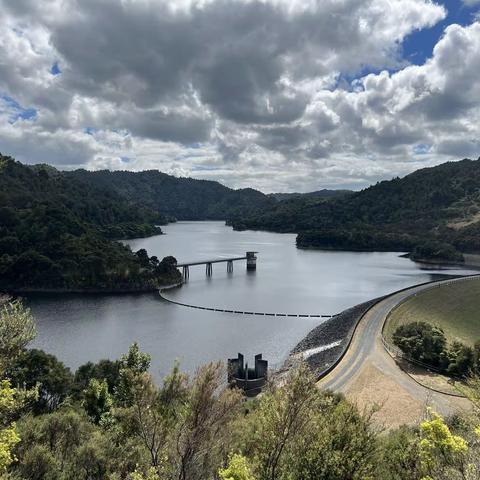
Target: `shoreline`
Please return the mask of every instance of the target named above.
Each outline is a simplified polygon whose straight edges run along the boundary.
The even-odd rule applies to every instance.
[[[14,289],[10,291],[13,295],[36,294],[56,294],[60,295],[65,294],[116,294],[121,295],[126,294],[130,294],[153,293],[165,287],[159,286],[157,287],[143,287],[132,289],[77,289],[55,288],[30,288]]]

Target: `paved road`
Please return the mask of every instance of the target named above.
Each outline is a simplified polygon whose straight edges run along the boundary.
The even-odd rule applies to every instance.
[[[434,392],[420,385],[400,369],[392,358],[386,351],[381,341],[382,326],[387,315],[396,305],[407,297],[429,288],[436,288],[431,285],[421,285],[398,293],[385,299],[370,309],[360,322],[348,351],[337,367],[319,382],[319,387],[343,393],[354,398],[359,395],[359,387],[365,397],[375,401],[380,400],[380,403],[388,402],[392,412],[399,406],[398,397],[409,398],[411,402],[404,402],[404,408],[413,408],[412,405],[421,406],[428,403],[440,413],[444,415],[450,414],[461,408],[469,408],[466,400]],[[381,398],[375,398],[388,389],[385,385],[389,385],[389,394]],[[453,280],[446,280],[437,284],[449,283]],[[460,279],[452,281],[466,281]]]

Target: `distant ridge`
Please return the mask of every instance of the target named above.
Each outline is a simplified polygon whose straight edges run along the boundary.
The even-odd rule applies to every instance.
[[[480,160],[465,159],[457,162],[448,162],[435,167],[421,169],[404,177],[380,182],[363,190],[326,201],[322,199],[304,195],[277,202],[274,206],[255,215],[238,216],[231,221],[235,229],[261,229],[282,232],[298,232],[297,244],[302,247],[309,247],[356,250],[366,250],[417,251],[414,257],[444,258],[455,262],[461,259],[459,252],[480,252]]]
[[[306,197],[312,197],[328,199],[332,198],[336,198],[341,197],[353,193],[353,191],[349,190],[345,190],[325,189],[316,191],[303,193],[296,192],[292,193],[273,193],[268,195],[274,198],[279,201],[289,200],[293,198]]]

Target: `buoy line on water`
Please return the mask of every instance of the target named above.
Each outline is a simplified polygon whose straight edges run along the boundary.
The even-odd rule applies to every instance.
[[[182,284],[177,284],[173,285],[167,286],[159,289],[159,294],[162,299],[170,303],[181,306],[196,309],[216,312],[249,315],[265,316],[286,317],[319,318],[331,318],[337,315],[311,314],[302,314],[280,313],[259,312],[251,311],[245,311],[229,309],[225,309],[213,307],[207,307],[183,303],[172,300],[163,295],[164,291],[180,286]]]

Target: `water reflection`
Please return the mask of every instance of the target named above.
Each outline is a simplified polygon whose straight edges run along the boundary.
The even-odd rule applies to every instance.
[[[166,235],[129,242],[134,250],[145,247],[152,256],[174,255],[181,261],[238,255],[250,250],[258,251],[257,272],[246,272],[245,262],[235,262],[233,274],[226,272],[226,264],[214,264],[212,278],[205,277],[205,266],[191,267],[189,284],[167,294],[177,301],[199,305],[238,310],[315,314],[332,314],[371,298],[411,285],[450,275],[464,274],[466,270],[455,268],[425,270],[395,253],[363,253],[296,250],[294,235],[262,232],[236,232],[219,222],[182,222],[164,227]],[[75,368],[87,361],[119,357],[135,339],[143,349],[152,355],[152,371],[158,379],[167,374],[175,359],[180,359],[183,368],[191,372],[204,362],[235,356],[239,350],[249,357],[261,352],[273,364],[280,364],[294,345],[321,320],[315,318],[259,317],[217,313],[179,307],[162,301],[157,294],[137,295],[99,295],[31,296],[28,300],[38,323],[38,336],[34,345],[55,354],[69,366]]]

